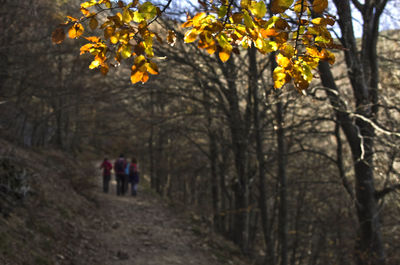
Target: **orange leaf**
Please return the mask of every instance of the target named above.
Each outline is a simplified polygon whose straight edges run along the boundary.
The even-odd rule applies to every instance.
[[[84,45],[80,48],[80,55],[84,54],[85,52],[89,52],[89,51],[93,46],[95,44],[89,43]]]
[[[207,47],[206,50],[210,55],[214,54],[215,53],[217,48],[215,44],[212,45]]]
[[[131,80],[132,84],[134,84],[142,80],[144,72],[136,70],[132,72],[131,76]]]
[[[99,38],[95,36],[92,36],[84,38],[87,39],[89,41],[94,42],[92,43],[96,43],[100,42],[100,38]]]
[[[84,32],[84,28],[80,23],[76,23],[69,29],[68,34],[70,39],[71,37],[71,39],[80,37],[83,33]]]
[[[219,52],[219,58],[220,58],[222,62],[226,62],[230,57],[231,51],[227,50],[223,50]]]
[[[159,74],[159,72],[157,64],[153,62],[149,62],[147,65],[147,70],[150,74],[155,75]]]
[[[260,34],[261,33],[263,38],[267,38],[273,36],[277,36],[279,34],[276,30],[272,28],[268,29],[265,29],[261,28],[260,30]]]
[[[185,22],[180,26],[183,28],[187,27],[191,27],[193,24],[194,23],[190,20],[189,20]]]
[[[63,28],[57,28],[57,29],[53,31],[52,36],[52,42],[56,44],[59,44],[63,42],[65,38],[65,33]]]
[[[67,16],[68,19],[73,22],[77,22],[79,20],[75,18],[70,16]]]
[[[148,81],[149,77],[148,73],[146,72],[144,72],[142,77],[141,82],[144,83]]]

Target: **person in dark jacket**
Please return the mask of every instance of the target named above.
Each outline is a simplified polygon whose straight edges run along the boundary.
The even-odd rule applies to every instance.
[[[124,182],[126,178],[125,175],[125,170],[127,162],[125,159],[123,154],[121,154],[114,164],[114,168],[117,184],[117,189],[116,189],[118,197],[119,195],[123,195],[125,194],[124,185],[125,185]]]
[[[103,169],[103,191],[104,193],[108,193],[109,189],[109,183],[111,178],[111,174],[112,164],[107,160],[109,159],[105,158],[104,159],[100,166],[100,169]]]
[[[129,181],[131,184],[131,194],[132,196],[136,196],[137,194],[137,188],[139,181],[139,172],[136,158],[132,158],[132,162],[130,163],[129,172]]]

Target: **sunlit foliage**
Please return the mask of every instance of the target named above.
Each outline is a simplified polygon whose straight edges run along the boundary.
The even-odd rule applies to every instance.
[[[239,4],[232,0],[199,0],[201,10],[192,17],[188,15],[182,27],[187,29],[184,38],[185,43],[197,42],[198,47],[211,54],[217,53],[221,61],[226,62],[235,53],[254,45],[260,53],[265,54],[276,52],[276,61],[278,65],[273,74],[275,88],[280,88],[289,82],[293,82],[297,90],[301,91],[307,88],[314,76],[313,71],[317,67],[319,60],[325,60],[332,64],[336,61],[331,49],[340,47],[334,43],[327,26],[333,26],[336,20],[325,12],[328,6],[328,0],[274,0],[268,5],[263,1],[241,0]],[[158,32],[150,29],[150,24],[160,17],[171,1],[162,10],[149,1],[141,3],[137,0],[125,2],[121,1],[115,3],[109,0],[91,0],[82,3],[80,9],[82,17],[78,18],[70,17],[53,32],[52,38],[54,43],[61,43],[66,36],[64,30],[68,29],[68,38],[84,38],[89,42],[81,47],[81,54],[89,53],[95,57],[89,67],[92,69],[99,68],[103,74],[107,74],[110,65],[117,65],[124,59],[132,58],[131,79],[132,83],[145,82],[149,79],[149,74],[158,75],[158,68],[153,59],[154,55],[153,47],[154,41],[163,42]],[[165,39],[170,45],[176,41],[175,31],[169,30]],[[84,36],[85,31],[84,24],[93,32],[98,29],[103,33],[96,36]],[[112,10],[114,15],[102,19],[101,14]]]

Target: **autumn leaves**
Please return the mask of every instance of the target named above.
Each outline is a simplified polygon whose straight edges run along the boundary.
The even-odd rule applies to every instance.
[[[221,61],[225,62],[231,57],[232,53],[239,53],[241,49],[246,49],[253,44],[262,55],[275,51],[278,65],[274,72],[274,88],[279,88],[292,81],[298,90],[306,89],[313,78],[313,70],[317,67],[319,60],[326,60],[333,64],[334,56],[328,49],[337,48],[327,28],[334,24],[334,18],[324,14],[328,4],[327,0],[272,0],[268,7],[264,0],[241,0],[239,6],[232,1],[224,0],[216,1],[198,0],[203,10],[192,17],[188,15],[186,21],[181,27],[189,29],[185,34],[184,41],[190,43],[197,42],[197,46],[210,54],[217,53]],[[81,47],[81,54],[89,53],[95,57],[89,68],[100,68],[102,73],[106,74],[112,61],[119,62],[124,59],[132,58],[132,64],[131,79],[132,83],[145,82],[149,79],[149,74],[158,74],[158,67],[154,61],[153,40],[164,42],[157,33],[150,29],[149,25],[162,14],[161,10],[149,1],[141,3],[137,0],[126,3],[121,1],[113,3],[109,0],[92,0],[82,3],[80,9],[83,16],[79,19],[68,17],[67,21],[54,31],[52,38],[54,43],[61,43],[65,37],[64,28],[68,27],[68,37],[73,38],[81,37],[84,31],[83,22],[87,22],[92,31],[99,29],[103,32],[102,37],[84,37],[90,42]],[[168,43],[173,44],[177,36],[173,31],[169,30],[166,37]],[[115,15],[100,19],[99,14],[106,10],[116,10]]]

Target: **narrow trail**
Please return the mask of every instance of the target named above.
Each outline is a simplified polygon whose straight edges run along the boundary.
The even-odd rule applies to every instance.
[[[127,194],[123,196],[115,196],[115,183],[112,183],[109,194],[102,193],[99,185],[97,197],[99,204],[98,211],[93,218],[92,224],[86,224],[87,233],[86,239],[84,253],[86,264],[125,265],[161,265],[192,264],[205,265],[230,264],[230,262],[221,262],[206,243],[207,238],[195,233],[189,221],[181,217],[163,201],[149,191],[139,187],[138,197],[133,197]]]

